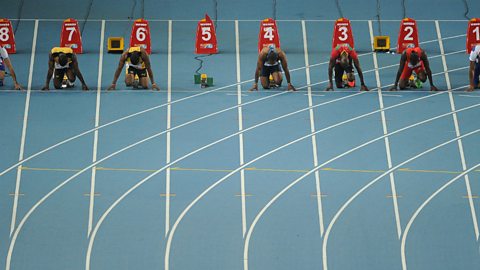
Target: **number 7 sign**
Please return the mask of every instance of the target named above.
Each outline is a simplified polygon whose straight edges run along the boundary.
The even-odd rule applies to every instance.
[[[63,47],[68,47],[72,48],[73,52],[76,53],[80,54],[83,52],[81,36],[79,29],[78,22],[77,20],[69,18],[70,19],[66,19],[63,23],[61,34],[60,46]]]
[[[215,28],[213,23],[210,17],[206,14],[204,19],[200,20],[198,23],[196,35],[195,54],[214,54],[218,53],[217,41],[216,37]]]

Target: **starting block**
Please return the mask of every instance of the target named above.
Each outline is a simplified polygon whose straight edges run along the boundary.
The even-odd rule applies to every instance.
[[[355,80],[351,81],[348,80],[348,77],[346,73],[345,72],[342,76],[342,82],[343,80],[344,87],[348,87],[352,88],[355,87]]]
[[[196,35],[195,52],[197,54],[214,54],[218,53],[217,41],[216,36],[215,28],[212,21],[210,17],[206,14],[204,19],[200,20],[198,23]]]
[[[333,49],[338,45],[347,43],[352,48],[354,48],[354,40],[350,22],[348,19],[344,18],[339,18],[335,23],[333,33],[332,45],[332,49]]]
[[[475,45],[479,45],[480,43],[480,18],[474,18],[469,21],[467,32],[466,51],[467,54],[469,54]]]
[[[83,52],[81,36],[79,29],[78,22],[77,20],[71,18],[64,20],[62,27],[60,43],[61,48],[62,47],[68,47],[72,48],[73,52],[79,54]]]
[[[268,18],[261,21],[259,35],[258,46],[258,50],[259,54],[260,52],[264,47],[267,47],[274,44],[275,48],[280,48],[280,40],[277,27],[276,22],[274,19]]]
[[[417,24],[415,20],[410,18],[406,18],[401,21],[399,33],[397,43],[397,53],[401,54],[406,49],[412,46],[414,47],[418,47],[419,45],[418,32],[417,28]]]
[[[11,21],[7,19],[0,19],[0,46],[4,47],[7,51],[7,52],[12,54],[16,53],[15,39]]]
[[[130,47],[141,47],[145,49],[148,54],[151,54],[151,40],[149,24],[147,20],[141,19],[136,19],[132,27],[132,30],[130,40]]]
[[[208,77],[206,73],[205,75],[204,73],[202,74],[195,74],[194,77],[194,83],[197,84],[201,84],[201,87],[204,88],[211,86],[213,86],[213,77]]]
[[[107,49],[108,53],[123,53],[124,49],[124,38],[122,37],[110,37],[108,38]]]
[[[374,46],[374,51],[379,52],[386,52],[390,50],[390,37],[388,36],[375,36],[374,39],[374,43],[373,48]]]

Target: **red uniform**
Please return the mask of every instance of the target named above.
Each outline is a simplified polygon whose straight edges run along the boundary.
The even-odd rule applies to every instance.
[[[337,59],[337,63],[339,62],[340,54],[341,56],[342,52],[346,52],[352,60],[353,59],[358,59],[358,55],[357,55],[356,51],[347,44],[339,44],[332,50],[331,57],[333,59]]]
[[[413,71],[417,74],[425,71],[425,67],[423,62],[420,57],[421,57],[422,53],[423,53],[421,48],[420,47],[416,47],[414,48],[410,48],[406,49],[406,60],[400,79],[408,80],[410,76],[411,76]],[[410,63],[410,58],[411,54],[414,50],[418,55],[419,59],[418,63],[414,66],[413,67]]]

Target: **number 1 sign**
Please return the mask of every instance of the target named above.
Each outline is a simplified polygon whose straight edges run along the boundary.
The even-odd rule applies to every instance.
[[[280,48],[280,42],[276,21],[270,18],[267,18],[262,21],[260,25],[259,39],[258,44],[258,50],[259,54],[260,52],[264,47],[268,47],[269,45],[273,45],[277,48]]]
[[[66,19],[63,23],[61,34],[61,38],[60,45],[62,47],[68,47],[72,48],[73,52],[79,54],[83,53],[81,35],[79,30],[78,21],[74,19],[70,18]]]
[[[350,48],[354,48],[354,42],[353,35],[350,22],[348,19],[344,18],[340,18],[335,22],[333,36],[332,44],[332,48],[335,48],[337,45],[342,44],[349,44]]]
[[[216,37],[215,28],[212,21],[210,17],[206,14],[204,19],[200,20],[198,23],[196,35],[195,54],[214,54],[218,53],[217,41]]]
[[[147,20],[141,19],[136,19],[132,27],[132,30],[130,40],[130,47],[141,47],[145,49],[148,54],[151,54],[151,41],[149,24]]]
[[[401,21],[400,30],[398,37],[397,44],[397,53],[401,53],[410,46],[418,47],[419,45],[418,33],[417,28],[417,24],[415,20],[410,18],[406,18]]]
[[[466,47],[467,53],[470,53],[474,46],[476,45],[480,45],[480,18],[474,18],[469,21],[467,32],[467,40]]]

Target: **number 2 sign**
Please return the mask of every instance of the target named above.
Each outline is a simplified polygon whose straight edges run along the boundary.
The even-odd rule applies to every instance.
[[[401,21],[401,23],[397,43],[397,53],[401,53],[410,46],[418,47],[419,45],[418,33],[417,28],[417,24],[415,20],[410,18],[406,18]]]
[[[276,23],[276,21],[270,18],[267,18],[262,21],[260,25],[260,28],[258,44],[258,52],[260,52],[264,47],[268,47],[269,45],[273,45],[277,48],[280,48],[280,40]]]
[[[217,41],[215,32],[215,28],[213,22],[210,17],[206,14],[204,19],[203,19],[198,22],[196,35],[195,54],[214,54],[218,53]]]

